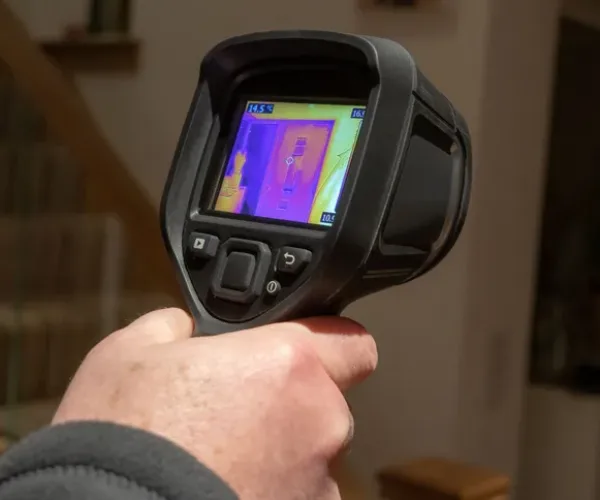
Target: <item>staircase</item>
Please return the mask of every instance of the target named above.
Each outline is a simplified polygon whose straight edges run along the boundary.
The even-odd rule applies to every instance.
[[[88,114],[66,75],[50,63],[0,0],[0,438],[0,448],[47,424],[70,379],[87,352],[102,337],[150,310],[180,304],[179,295],[173,293],[173,282],[156,280],[156,275],[172,273],[166,257],[155,252],[159,239],[157,211],[135,187],[119,199],[117,191],[126,189],[131,179],[95,126],[90,131]],[[152,241],[153,250],[141,254],[132,251],[132,244],[146,237]],[[64,122],[67,115],[74,119],[70,125]],[[60,98],[71,93],[68,101]],[[102,169],[95,166],[103,160]]]
[[[117,215],[88,213],[85,204],[86,188],[82,171],[66,149],[50,137],[45,120],[19,90],[6,67],[0,69],[0,402],[5,409],[1,412],[0,427],[7,435],[17,438],[47,422],[68,381],[87,352],[100,338],[149,310],[175,304],[174,300],[166,294],[146,292],[128,288],[126,271],[133,256],[128,245],[126,230]]]

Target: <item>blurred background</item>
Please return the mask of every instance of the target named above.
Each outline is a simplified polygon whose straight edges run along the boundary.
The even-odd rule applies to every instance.
[[[412,53],[424,72],[464,113],[472,130],[475,152],[475,183],[470,214],[460,243],[440,266],[420,280],[359,301],[346,313],[368,326],[380,345],[380,368],[374,377],[350,395],[358,432],[343,473],[350,483],[345,498],[485,498],[535,500],[600,500],[600,123],[600,0],[305,0],[300,3],[258,0],[152,2],[133,0],[0,0],[0,449],[48,423],[64,389],[86,352],[103,336],[151,309],[183,303],[160,238],[157,210],[163,184],[197,79],[200,59],[213,44],[230,35],[265,29],[315,28],[383,36],[399,41]],[[512,490],[483,496],[399,496],[377,489],[382,469],[426,457],[482,467],[495,477],[510,477]],[[400,466],[391,476],[415,475]],[[425,463],[426,473],[441,467]]]

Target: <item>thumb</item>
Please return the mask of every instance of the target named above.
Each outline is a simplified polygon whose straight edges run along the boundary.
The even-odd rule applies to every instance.
[[[119,342],[129,342],[139,345],[147,345],[169,343],[187,339],[191,337],[193,333],[193,322],[190,316],[183,310],[176,308],[165,308],[148,313],[137,319],[128,326],[117,332],[114,335],[119,337]]]

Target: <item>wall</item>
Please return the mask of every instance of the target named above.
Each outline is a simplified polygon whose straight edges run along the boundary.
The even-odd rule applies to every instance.
[[[82,78],[79,82],[101,125],[149,193],[157,201],[195,82],[200,57],[214,42],[229,35],[258,29],[304,27],[360,32],[396,38],[412,52],[423,69],[465,114],[473,132],[476,157],[476,181],[472,209],[463,238],[447,259],[429,275],[410,284],[370,297],[351,307],[348,313],[366,324],[379,340],[381,363],[377,375],[350,396],[359,428],[350,458],[367,477],[382,464],[419,455],[436,454],[488,463],[516,476],[519,432],[537,224],[544,158],[544,148],[558,0],[457,0],[426,3],[418,12],[403,14],[363,14],[356,11],[351,0],[305,0],[299,8],[274,0],[230,0],[225,9],[218,3],[182,0],[165,9],[164,3],[136,1],[135,31],[144,42],[144,61],[140,73],[134,78]],[[45,0],[28,0],[28,8],[34,12]],[[36,26],[32,21],[31,27],[48,34],[57,28]]]
[[[525,500],[597,500],[600,487],[600,401],[595,397],[572,395],[560,390],[540,387],[528,388],[522,448],[521,481],[521,497]]]
[[[588,217],[596,211],[591,200],[598,200],[598,146],[600,135],[595,114],[600,108],[600,66],[588,63],[600,57],[600,32],[596,29],[589,29],[586,25],[595,26],[594,18],[587,17],[588,22],[581,24],[565,20],[561,25],[550,151],[549,170],[551,209],[546,212],[544,244],[555,251],[554,260],[548,260],[545,271],[546,295],[565,287],[577,286],[572,279],[585,277],[589,269],[585,258],[573,257],[573,242],[568,235],[574,228],[595,222]],[[596,500],[600,492],[600,398],[570,394],[555,388],[531,387],[528,391],[522,448],[522,470],[524,498],[552,500]],[[597,357],[597,335],[589,339],[588,332],[595,325],[582,306],[572,313],[577,322],[568,321],[572,347],[577,349],[577,361],[581,362],[583,353],[588,363]],[[579,297],[578,302],[583,303],[586,297]],[[578,102],[585,102],[585,106],[577,106]],[[600,5],[595,12],[600,13]]]
[[[560,2],[555,0],[505,0],[493,3],[484,89],[481,111],[482,120],[479,139],[480,154],[478,161],[483,165],[475,195],[470,244],[464,357],[461,365],[463,376],[460,425],[466,455],[509,471],[514,450],[519,448],[521,417],[521,403],[524,397],[532,302],[542,192],[544,187],[547,131],[550,118],[551,95]]]

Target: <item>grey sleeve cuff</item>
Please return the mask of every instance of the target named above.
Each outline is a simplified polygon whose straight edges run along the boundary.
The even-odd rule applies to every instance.
[[[220,478],[190,455],[166,439],[137,429],[102,422],[79,422],[46,428],[30,436],[0,456],[0,500],[81,500],[238,500],[237,496]]]

